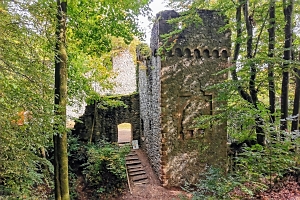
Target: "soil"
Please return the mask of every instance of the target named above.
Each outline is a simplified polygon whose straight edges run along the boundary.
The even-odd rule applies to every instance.
[[[149,179],[149,184],[135,185],[131,182],[129,187],[121,194],[117,197],[113,198],[102,198],[100,199],[115,200],[173,200],[192,199],[191,195],[179,188],[168,188],[162,187],[160,181],[152,169],[147,156],[143,150],[139,149],[135,150],[140,160]],[[233,196],[240,196],[242,198],[235,198],[238,199],[249,199],[272,200],[300,200],[300,186],[298,176],[293,176],[289,176],[282,180],[274,186],[272,190],[266,191],[258,194],[253,198],[248,198],[242,193],[239,195],[239,190],[234,191],[235,195]],[[89,195],[94,192],[84,187],[84,179],[81,174],[77,174],[78,178],[77,183],[78,200],[90,200]],[[119,130],[118,139],[118,143],[126,143],[131,141],[131,131],[123,129],[124,130]]]
[[[138,185],[133,185],[131,182],[131,193],[129,189],[120,196],[112,200],[180,200],[180,195],[181,197],[183,196],[188,197],[188,196],[185,192],[178,188],[163,188],[159,180],[152,169],[147,156],[141,149],[137,149],[139,150],[135,150],[140,160],[149,179],[149,183],[148,184]]]
[[[140,160],[149,179],[149,183],[140,185],[134,185],[131,181],[130,190],[128,186],[124,192],[117,197],[113,198],[111,197],[106,200],[180,200],[180,196],[184,196],[187,197],[187,194],[179,188],[166,188],[162,186],[158,178],[152,169],[147,156],[141,149],[137,149],[136,152]],[[76,185],[77,185],[76,190],[78,194],[78,199],[83,200],[90,200],[90,194],[94,192],[84,187],[85,183],[82,174],[77,174],[78,179]],[[131,140],[131,129],[119,129],[118,136],[118,143],[129,143]]]

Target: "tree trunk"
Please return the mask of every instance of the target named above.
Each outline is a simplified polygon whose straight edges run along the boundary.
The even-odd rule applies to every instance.
[[[54,158],[55,192],[55,200],[69,200],[70,198],[69,194],[68,171],[67,139],[67,133],[65,128],[60,128],[66,126],[66,116],[67,94],[67,63],[66,40],[66,24],[67,2],[66,0],[57,0],[57,25],[56,29],[55,66],[55,113],[59,119],[59,123],[56,128],[57,132],[54,136]]]
[[[300,71],[297,67],[295,70],[296,74],[296,85],[295,90],[293,110],[293,114],[292,114],[294,117],[292,123],[291,131],[295,131],[299,130],[299,120],[300,98]],[[300,51],[299,53],[299,62],[300,60]]]
[[[240,40],[242,36],[242,32],[241,15],[242,12],[241,12],[243,1],[244,0],[239,0],[239,6],[237,6],[236,11],[236,25],[237,39],[235,44],[233,60],[233,63],[235,66],[240,52],[240,49],[241,45]],[[252,100],[249,94],[238,84],[237,88],[239,93],[242,98],[250,103],[252,103]],[[231,72],[232,78],[234,81],[238,82],[238,78],[236,69],[236,65]]]
[[[274,73],[274,67],[273,62],[272,62],[268,64],[268,72],[269,92],[269,102],[270,118],[270,122],[273,124],[275,121],[275,115],[274,115],[276,107],[275,108],[276,99],[275,92]],[[274,58],[275,42],[275,0],[270,0],[269,15],[269,22],[270,28],[268,29],[269,35],[268,55],[269,58]]]
[[[253,57],[253,29],[252,25],[250,21],[249,10],[249,1],[247,0],[239,0],[239,4],[236,9],[236,13],[237,41],[242,37],[242,28],[241,17],[242,13],[241,11],[243,7],[244,14],[244,18],[246,23],[247,35],[247,58],[250,59]],[[243,99],[250,103],[254,105],[255,109],[257,109],[257,92],[255,84],[257,71],[254,63],[250,63],[250,72],[251,70],[249,85],[249,95],[239,84],[237,87],[239,93]],[[264,131],[262,127],[264,123],[262,119],[258,114],[257,116],[255,116],[256,129],[257,139],[257,143],[263,145],[265,144],[265,138]],[[237,58],[238,59],[240,48],[240,43],[236,42],[234,50],[234,56],[233,61],[236,65]],[[237,82],[238,82],[236,67],[231,71],[232,77],[232,79]]]
[[[246,22],[247,38],[247,58],[252,60],[253,56],[253,24],[251,23],[251,19],[254,16],[250,16],[249,11],[249,0],[244,0],[244,7],[243,5],[245,24]],[[256,85],[256,80],[257,70],[256,65],[254,62],[250,61],[250,74],[249,87],[249,91],[251,99],[251,101],[254,107],[258,110],[257,104],[258,102],[257,92]],[[261,145],[265,145],[265,134],[263,128],[264,122],[262,118],[257,114],[255,118],[256,133],[257,139],[257,143]]]
[[[282,73],[282,78],[281,99],[281,119],[280,130],[287,130],[288,126],[287,120],[286,119],[288,116],[288,99],[289,79],[289,66],[291,61],[292,35],[292,23],[293,7],[294,1],[292,0],[283,0],[283,8],[285,19],[285,38],[284,51],[284,55],[283,59],[285,60],[282,67],[283,72]]]

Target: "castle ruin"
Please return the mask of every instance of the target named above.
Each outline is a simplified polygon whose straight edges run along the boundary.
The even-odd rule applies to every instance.
[[[104,135],[114,142],[117,141],[116,127],[119,123],[127,122],[133,125],[133,139],[137,139],[147,154],[154,170],[164,186],[179,186],[187,182],[194,183],[199,179],[199,175],[207,165],[216,165],[221,166],[226,164],[227,150],[226,144],[227,140],[226,123],[212,125],[204,129],[196,128],[196,118],[205,115],[214,115],[222,102],[213,101],[218,91],[209,88],[214,85],[227,79],[227,74],[216,73],[226,68],[230,51],[231,44],[229,31],[220,31],[226,24],[223,17],[215,11],[199,10],[198,13],[202,20],[201,24],[186,28],[177,36],[175,44],[170,51],[163,52],[162,56],[158,53],[163,43],[161,36],[172,31],[172,25],[166,21],[180,16],[177,12],[171,10],[160,12],[157,16],[157,20],[153,27],[150,46],[152,54],[149,58],[145,58],[138,54],[138,94],[121,97],[130,105],[126,108],[112,108],[108,110],[98,109],[97,122],[92,134]],[[82,119],[88,136],[90,131],[87,121],[91,121],[94,116],[93,109],[88,106]]]

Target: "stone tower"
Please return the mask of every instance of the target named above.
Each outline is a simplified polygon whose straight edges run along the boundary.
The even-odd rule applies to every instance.
[[[180,186],[186,181],[193,183],[199,178],[199,173],[204,170],[206,165],[224,165],[226,161],[226,144],[227,140],[226,123],[210,126],[204,129],[200,129],[195,126],[197,117],[204,115],[214,115],[222,102],[215,102],[214,97],[218,91],[207,89],[211,86],[227,79],[227,74],[214,75],[227,66],[231,43],[229,31],[220,32],[220,28],[226,25],[224,18],[215,11],[203,10],[197,11],[203,23],[199,25],[186,28],[181,34],[177,36],[176,43],[170,51],[161,56],[157,53],[162,43],[162,35],[170,32],[172,28],[166,21],[179,16],[178,12],[171,10],[158,13],[157,20],[152,29],[151,46],[152,53],[150,60],[142,59],[138,54],[139,62],[139,81],[141,137],[142,145],[145,148],[154,170],[160,179],[164,186]]]

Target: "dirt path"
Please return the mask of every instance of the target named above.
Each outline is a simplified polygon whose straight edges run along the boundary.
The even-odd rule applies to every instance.
[[[180,194],[182,197],[182,195],[186,196],[186,195],[182,190],[176,189],[167,189],[161,186],[160,182],[157,177],[154,173],[151,167],[146,154],[141,150],[139,149],[140,150],[136,150],[136,152],[147,174],[149,179],[149,183],[147,184],[133,186],[135,185],[131,184],[132,190],[132,195],[129,190],[129,189],[122,195],[117,198],[113,199],[116,200],[180,200]]]

